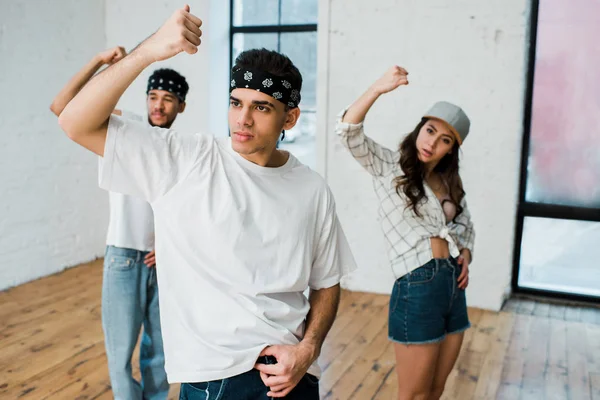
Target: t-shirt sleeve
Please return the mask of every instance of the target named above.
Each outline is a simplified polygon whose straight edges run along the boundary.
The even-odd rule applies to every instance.
[[[132,120],[138,122],[144,122],[144,118],[140,115],[129,111],[127,110],[121,110],[121,116],[122,118]]]
[[[111,191],[139,197],[152,202],[167,193],[172,187],[185,178],[195,163],[200,162],[203,157],[211,137],[198,134],[194,135],[181,134],[173,130],[149,126],[128,118],[113,115],[110,117],[103,157],[99,165],[99,184],[101,188]]]
[[[309,287],[314,290],[332,287],[340,282],[342,277],[347,275],[356,269],[356,264],[345,235],[337,215],[333,195],[327,187],[324,218],[322,220],[322,227],[318,241],[309,282]]]

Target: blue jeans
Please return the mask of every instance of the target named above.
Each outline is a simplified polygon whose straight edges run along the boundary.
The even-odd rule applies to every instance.
[[[105,337],[105,344],[112,390],[115,400],[135,400],[139,399],[162,400],[167,398],[169,388],[164,367],[164,356],[159,314],[158,291],[155,267],[149,268],[143,263],[146,252],[111,246],[107,246],[105,254],[102,293],[102,324]],[[141,384],[132,378],[131,358],[143,324],[143,331],[140,347],[140,360]]]
[[[438,342],[444,339],[446,335],[464,331],[470,327],[467,311],[465,291],[457,287],[457,279],[461,271],[461,267],[454,258],[447,259],[434,259],[400,278],[395,282],[390,300],[389,315],[389,340],[405,344],[417,344]]]
[[[179,400],[271,400],[267,395],[269,388],[265,386],[260,376],[260,372],[254,369],[245,373],[232,377],[220,380],[206,382],[190,383],[185,383],[181,384]],[[277,399],[294,400],[319,400],[319,386],[318,379],[310,374],[305,374],[298,384],[286,397]]]

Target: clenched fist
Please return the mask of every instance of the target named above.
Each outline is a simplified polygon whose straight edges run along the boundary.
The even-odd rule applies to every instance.
[[[103,64],[107,64],[111,65],[117,62],[126,56],[126,52],[124,48],[120,46],[119,46],[106,50],[98,54],[98,58],[100,59]]]
[[[160,29],[140,45],[140,50],[154,61],[165,60],[185,51],[189,54],[195,54],[201,42],[202,31],[200,29],[202,22],[199,18],[190,13],[190,8],[187,4],[185,7],[174,12],[172,16],[166,21]]]
[[[123,47],[117,46],[118,47],[111,48],[99,53],[97,57],[100,59],[103,64],[111,65],[117,62],[126,56],[126,52]]]
[[[373,84],[371,88],[378,94],[382,94],[387,93],[394,90],[402,85],[407,85],[408,81],[407,77],[408,73],[404,68],[397,66],[393,66],[380,78]]]

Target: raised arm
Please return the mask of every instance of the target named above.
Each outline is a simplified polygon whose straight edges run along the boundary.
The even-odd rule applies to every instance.
[[[190,13],[189,5],[184,8],[176,11],[164,24],[159,30],[143,42],[134,50],[119,62],[109,67],[86,85],[81,90],[65,107],[59,118],[59,123],[62,128],[72,140],[103,157],[109,119],[118,101],[124,92],[144,69],[156,61],[168,59],[183,51],[189,54],[195,54],[200,43],[201,32],[200,27],[202,23],[200,19]]]
[[[393,66],[379,79],[361,96],[349,107],[342,120],[342,122],[353,124],[357,124],[363,122],[368,112],[375,102],[381,95],[392,91],[402,85],[407,85],[408,81],[407,77],[408,73],[404,68],[397,66]]]
[[[56,116],[59,116],[67,105],[79,92],[103,65],[112,65],[125,57],[126,53],[124,47],[115,47],[96,54],[76,75],[74,75],[71,79],[60,91],[53,100],[50,109]]]
[[[400,86],[408,84],[407,73],[403,68],[395,66],[390,69],[347,109],[340,114],[336,125],[336,132],[340,137],[342,142],[356,160],[373,176],[383,176],[393,169],[399,160],[399,154],[379,144],[364,134],[363,122],[368,112],[376,101],[381,95],[394,90]]]

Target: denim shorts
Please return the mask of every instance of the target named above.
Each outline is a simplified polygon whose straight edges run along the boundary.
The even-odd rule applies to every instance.
[[[388,336],[390,340],[405,344],[421,344],[438,342],[444,339],[447,334],[458,333],[464,331],[470,327],[467,311],[465,291],[457,287],[457,279],[461,271],[461,267],[453,257],[448,259],[434,259],[396,280],[390,297]]]

